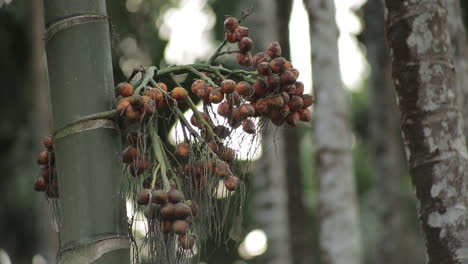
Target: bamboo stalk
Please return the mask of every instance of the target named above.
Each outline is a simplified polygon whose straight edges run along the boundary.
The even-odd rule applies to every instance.
[[[65,134],[54,142],[59,184],[60,246],[59,263],[73,263],[128,264],[130,260],[127,219],[125,209],[124,179],[122,174],[120,158],[115,154],[121,152],[120,133],[114,126],[96,124],[90,129],[78,129],[70,134]],[[75,121],[92,120],[96,118],[108,119],[116,113],[108,110],[113,109],[113,81],[109,32],[105,0],[74,1],[68,0],[50,0],[45,2],[46,25],[53,25],[55,29],[47,34],[46,48],[50,82],[53,123],[55,128],[67,128]],[[102,112],[106,113],[103,118]]]

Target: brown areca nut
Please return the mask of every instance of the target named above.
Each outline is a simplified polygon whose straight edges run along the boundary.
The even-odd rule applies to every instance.
[[[294,127],[298,125],[297,124],[300,119],[299,113],[297,112],[293,112],[287,115],[289,116],[286,117],[286,121],[289,125]]]
[[[236,91],[240,96],[244,97],[248,97],[252,95],[252,87],[249,82],[244,81],[240,81],[236,86]]]
[[[171,203],[166,203],[165,205],[161,207],[160,212],[161,215],[164,220],[173,220],[175,217],[175,208],[173,204]]]
[[[175,87],[171,92],[171,97],[178,101],[184,101],[188,96],[188,91],[185,89],[181,87]]]
[[[286,60],[285,64],[285,68],[286,70],[291,69],[293,69],[293,67],[291,62]],[[297,75],[296,77],[298,77]]]
[[[201,128],[202,126],[202,125],[195,114],[193,114],[190,120],[191,124],[195,126],[196,127]],[[209,118],[208,114],[204,113],[205,112],[200,112],[200,114],[203,120],[207,121],[205,122],[210,122],[210,118]]]
[[[183,220],[177,220],[173,222],[172,227],[172,231],[177,234],[184,234],[188,232],[189,228],[189,226],[187,222]]]
[[[224,26],[226,30],[230,31],[234,31],[238,27],[239,23],[237,19],[233,17],[229,17],[224,20]]]
[[[218,145],[215,141],[211,141],[207,143],[209,148],[214,152],[217,152],[218,150]]]
[[[228,117],[232,115],[232,106],[227,102],[223,102],[218,106],[217,113],[220,115],[224,117]]]
[[[230,168],[228,163],[224,161],[222,161],[216,164],[215,173],[218,177],[222,178],[227,177],[230,173]]]
[[[290,70],[296,77],[297,78],[298,78],[300,74],[298,70],[294,68],[287,68],[286,66],[286,69]]]
[[[232,116],[228,119],[228,123],[232,128],[236,128],[240,126],[241,124],[242,119],[243,119],[240,114],[240,111],[236,110],[234,110]]]
[[[191,209],[188,204],[182,203],[181,202],[174,205],[175,210],[174,217],[175,215],[175,219],[183,220],[187,218],[187,217],[191,215]]]
[[[54,169],[48,166],[41,168],[41,177],[42,177],[47,181],[48,181],[53,178],[54,174]]]
[[[239,94],[235,91],[229,95],[227,99],[227,101],[231,104],[235,106],[238,106],[241,102],[242,100]]]
[[[158,109],[162,108],[162,107],[164,104],[165,98],[163,93],[157,88],[153,88],[148,91],[145,92],[145,95],[148,96],[153,99],[155,104]]]
[[[281,82],[280,81],[280,77],[278,75],[272,74],[268,76],[266,82],[267,86],[270,91],[275,91],[279,89],[280,87]]]
[[[48,165],[50,160],[50,156],[48,151],[44,150],[39,153],[39,157],[37,161],[39,165]]]
[[[122,156],[122,160],[124,163],[129,164],[138,158],[138,153],[139,153],[137,148],[133,146],[129,146],[123,151]]]
[[[249,28],[242,26],[238,26],[235,31],[239,32],[240,36],[242,37],[240,38],[248,37],[250,32]]]
[[[140,169],[145,170],[151,167],[151,162],[149,160],[143,159],[139,159],[137,163],[137,167]]]
[[[225,37],[226,41],[230,43],[234,43],[238,42],[241,38],[241,34],[237,31],[226,31],[225,33]]]
[[[120,99],[117,105],[116,109],[118,112],[122,112],[126,110],[126,109],[130,104],[129,98],[127,97],[128,98],[124,98]]]
[[[258,53],[253,56],[253,60],[252,65],[255,67],[257,67],[260,63],[265,62],[269,61],[268,60],[266,54],[264,52],[260,52]]]
[[[293,84],[295,83],[297,78],[294,74],[294,73],[289,70],[286,70],[280,74],[280,78],[281,84],[286,85]]]
[[[183,143],[179,143],[176,147],[176,155],[178,155],[180,157],[185,158],[189,157],[189,156],[191,152],[190,144],[185,142],[181,142]]]
[[[134,90],[133,86],[129,83],[125,82],[122,82],[118,84],[117,85],[115,88],[115,93],[117,96],[128,97],[133,95],[134,91]]]
[[[271,68],[273,73],[282,73],[285,69],[285,65],[286,61],[285,58],[281,57],[279,57],[274,59],[270,62],[270,66]]]
[[[168,191],[168,197],[170,202],[173,203],[178,203],[183,201],[184,200],[184,196],[183,195],[180,191],[175,189],[170,189],[172,190]]]
[[[272,71],[272,70],[269,63],[265,61],[260,63],[257,66],[257,71],[259,75],[263,76],[267,76],[271,75]]]
[[[240,179],[236,176],[229,176],[224,180],[224,184],[227,190],[231,191],[235,191],[239,186],[240,182]]]
[[[239,109],[241,117],[245,118],[247,117],[251,117],[255,114],[255,110],[251,104],[244,104],[240,106]]]
[[[224,139],[230,135],[230,129],[222,125],[218,125],[212,128],[214,132],[219,138]]]
[[[251,50],[253,46],[253,40],[248,37],[243,37],[238,43],[238,47],[241,52],[243,53],[247,52]]]
[[[53,137],[51,136],[47,136],[43,138],[42,142],[44,146],[48,151],[52,151],[53,149]]]
[[[255,125],[253,121],[249,120],[244,120],[242,124],[243,128],[243,131],[249,134],[255,134],[256,130],[255,129]]]
[[[302,98],[304,105],[303,103],[303,108],[306,108],[310,106],[315,103],[315,97],[312,95],[308,94],[304,94],[300,96]]]
[[[285,118],[281,111],[281,109],[277,108],[273,108],[270,114],[270,119],[274,125],[279,126],[283,125],[284,121],[285,123]]]
[[[261,98],[253,105],[255,110],[255,116],[260,116],[267,115],[269,112],[269,107],[266,99]]]
[[[150,191],[148,189],[144,189],[139,192],[138,191],[137,198],[137,204],[141,205],[145,205],[149,203]]]
[[[268,89],[267,85],[263,80],[259,79],[257,79],[253,85],[254,92],[254,96],[255,95],[259,97],[262,97],[266,95],[267,94],[269,89]]]
[[[287,116],[291,111],[289,106],[287,105],[289,104],[285,104],[280,110],[280,112],[281,112],[283,116]]]
[[[289,94],[287,92],[283,92],[280,94],[283,99],[283,103],[286,104],[289,102],[290,98]]]
[[[136,109],[130,104],[126,109],[125,114],[128,119],[132,121],[133,121],[141,119],[142,115],[140,111]]]
[[[166,92],[168,92],[168,88],[166,84],[161,82],[157,83],[157,84],[160,88]]]
[[[142,96],[144,103],[143,114],[147,116],[150,116],[154,114],[156,110],[156,106],[153,99],[148,96]]]
[[[219,88],[217,88],[212,90],[209,97],[209,101],[214,104],[217,104],[222,102],[224,98],[224,95],[221,89]]]
[[[295,95],[300,96],[303,94],[304,90],[304,85],[303,83],[298,81],[298,82],[295,83],[296,88],[295,91]]]
[[[312,115],[310,109],[306,108],[304,108],[299,111],[299,116],[301,121],[306,122],[310,121],[312,119]]]
[[[47,190],[48,186],[48,181],[43,177],[38,177],[34,184],[34,190],[40,192],[45,192]]]
[[[193,248],[195,244],[195,238],[193,235],[187,234],[185,235],[181,235],[178,240],[178,245],[185,250],[189,250]]]
[[[270,108],[273,109],[277,109],[281,108],[284,104],[284,101],[282,96],[281,95],[278,95],[271,97],[267,99],[267,103]]]
[[[151,164],[149,160],[139,160],[131,163],[129,165],[130,172],[132,176],[136,177],[142,174],[143,173],[145,169],[149,168]]]
[[[197,94],[199,89],[205,86],[206,85],[207,85],[206,81],[205,81],[201,79],[198,79],[194,81],[191,86],[191,91],[195,94]]]
[[[295,95],[296,87],[296,85],[294,84],[291,84],[283,86],[283,90],[287,93],[292,96],[293,95]]]
[[[280,57],[282,52],[281,51],[281,47],[279,43],[277,42],[273,42],[269,44],[267,49],[267,53],[270,58],[276,58]]]
[[[220,87],[223,93],[228,94],[230,94],[235,91],[236,87],[236,82],[230,79],[226,79],[221,82]]]
[[[211,86],[207,85],[204,86],[199,88],[197,92],[197,96],[206,104],[210,102],[210,95],[213,89]]]
[[[220,159],[227,162],[232,162],[235,158],[235,153],[234,149],[228,147],[224,147],[219,154]]]
[[[303,108],[304,103],[303,102],[302,98],[298,96],[295,95],[291,97],[288,103],[288,105],[290,109],[290,111],[294,112],[298,111]]]
[[[130,105],[136,110],[143,110],[144,104],[144,100],[142,96],[138,95],[134,95],[130,97],[129,96]]]
[[[166,192],[162,190],[156,190],[152,191],[152,196],[151,201],[154,203],[162,205],[166,204],[168,201],[168,196],[167,192]]]
[[[237,56],[237,61],[239,65],[246,67],[250,66],[252,63],[252,57],[250,52],[245,52],[247,53],[239,53]]]

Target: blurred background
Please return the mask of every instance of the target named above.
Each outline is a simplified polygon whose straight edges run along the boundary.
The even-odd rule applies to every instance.
[[[376,80],[376,75],[389,77],[390,71],[383,40],[384,36],[383,7],[381,1],[367,0],[335,0],[337,25],[340,33],[338,41],[341,77],[350,103],[348,111],[351,123],[353,172],[356,186],[363,263],[377,263],[377,256],[382,257],[381,252],[399,252],[401,259],[381,263],[425,263],[424,246],[417,221],[416,204],[405,166],[405,156],[401,146],[397,111],[390,79]],[[0,78],[3,82],[0,104],[0,171],[0,260],[0,264],[19,263],[55,263],[58,242],[56,228],[50,207],[42,194],[33,191],[33,183],[39,172],[35,162],[42,137],[51,133],[49,94],[44,49],[44,26],[42,1],[0,0]],[[243,24],[250,28],[256,51],[264,50],[270,41],[279,41],[295,66],[301,73],[299,79],[312,94],[311,41],[308,12],[302,0],[246,0],[232,1],[210,0],[123,0],[106,2],[111,23],[114,78],[116,82],[124,81],[136,66],[184,64],[206,59],[224,37],[223,21],[227,15],[240,16],[241,12],[253,7],[254,11]],[[239,243],[233,242],[219,248],[207,249],[200,259],[206,263],[273,263],[274,258],[287,259],[289,263],[321,263],[318,230],[318,193],[314,167],[313,124],[300,126],[298,136],[291,139],[299,148],[294,152],[286,152],[288,148],[278,148],[275,155],[267,155],[275,150],[275,141],[281,142],[285,135],[264,135],[263,149],[255,159],[254,167],[250,174],[248,200]],[[296,161],[297,166],[290,169],[284,163],[291,159]],[[271,173],[275,166],[280,166],[281,173]]]

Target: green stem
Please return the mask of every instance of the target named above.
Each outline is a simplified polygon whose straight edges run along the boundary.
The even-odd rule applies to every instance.
[[[215,60],[219,55],[220,57],[220,52],[222,48],[226,45],[227,42],[225,38],[222,43],[218,46],[214,53],[209,59],[207,62],[208,65],[212,65]]]
[[[199,78],[205,81],[213,87],[215,88],[219,86],[215,83],[208,77],[199,71],[195,68],[190,65],[179,65],[177,66],[171,66],[167,68],[169,75],[170,75],[176,72],[187,73],[192,73],[198,77]],[[160,75],[158,70],[157,76],[161,76]]]
[[[186,100],[187,103],[191,109],[194,113],[199,122],[204,126],[212,138],[216,140],[217,142],[221,142],[221,141],[218,136],[214,133],[212,126],[202,117],[196,106],[190,97],[187,97]]]
[[[225,80],[226,79],[224,75],[221,74],[219,70],[215,70],[214,72],[221,80]]]
[[[134,94],[139,94],[142,88],[143,89],[148,83],[149,82],[153,79],[154,75],[154,73],[158,71],[158,69],[156,66],[152,66],[148,68],[146,75],[142,81],[135,90]]]
[[[176,112],[178,115],[181,122],[185,124],[185,126],[193,136],[197,138],[198,141],[203,142],[204,142],[203,138],[193,129],[191,125],[180,110],[181,109],[175,108]]]
[[[222,74],[227,74],[236,76],[251,83],[255,83],[255,79],[251,78],[257,76],[257,71],[249,71],[240,69],[232,70],[225,68],[221,66],[216,66],[199,63],[197,64],[194,64],[178,66],[170,66],[164,69],[159,70],[156,75],[158,77],[170,76],[172,74],[178,74],[193,73],[202,79],[210,83],[213,87],[217,87],[217,85],[213,84],[212,80],[204,75],[200,71],[215,73],[218,71]]]
[[[211,125],[202,117],[195,104],[189,96],[188,95],[185,101],[187,101],[186,102],[194,113],[198,121],[206,128],[208,132],[216,141],[221,142],[221,141],[214,132]],[[178,86],[180,86],[180,83],[175,79],[174,74],[170,73],[172,74],[169,75],[173,82]]]
[[[149,130],[150,132],[154,154],[156,158],[157,159],[161,169],[161,176],[163,181],[164,189],[167,191],[171,189],[170,183],[168,178],[167,175],[167,166],[166,162],[164,158],[164,151],[161,146],[161,140],[157,133],[156,129],[154,128],[153,121],[152,123],[151,121]]]

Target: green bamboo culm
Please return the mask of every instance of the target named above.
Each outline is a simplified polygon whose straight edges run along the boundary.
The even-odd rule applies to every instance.
[[[82,130],[64,134],[57,133],[54,144],[59,185],[59,206],[60,242],[59,263],[128,264],[130,260],[127,220],[125,206],[124,181],[120,159],[121,146],[119,129],[113,120],[86,120]],[[99,112],[110,111],[113,107],[113,91],[114,85],[112,72],[109,25],[106,12],[105,0],[45,0],[45,19],[47,27],[46,42],[47,61],[48,65],[54,129],[59,129],[84,116]]]

